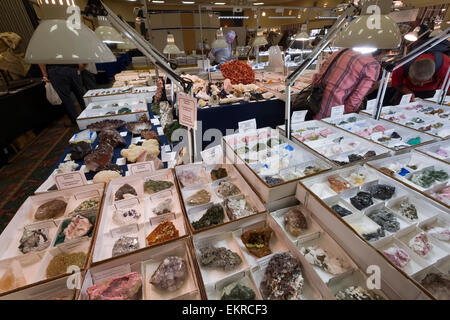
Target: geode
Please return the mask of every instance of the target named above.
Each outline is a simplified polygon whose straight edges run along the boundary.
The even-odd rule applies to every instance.
[[[359,210],[361,210],[370,206],[373,204],[372,195],[366,192],[358,192],[357,195],[351,198],[350,199],[351,202],[353,206]]]
[[[142,286],[142,278],[140,274],[136,272],[133,272],[122,276],[118,276],[99,283],[93,286],[89,287],[86,291],[89,296],[89,300],[132,300],[137,299]]]
[[[83,141],[80,142],[72,144],[71,145],[70,149],[71,159],[77,161],[81,160],[87,155],[92,152],[92,147],[90,143]]]
[[[342,217],[353,214],[351,211],[341,206],[336,204],[331,207],[332,210]]]
[[[202,266],[208,266],[214,268],[222,269],[225,271],[229,271],[237,268],[242,262],[241,257],[236,253],[224,247],[217,248],[212,246],[207,246],[200,249],[200,254],[199,261]]]
[[[225,198],[240,194],[241,192],[239,188],[234,184],[231,182],[227,181],[223,181],[219,183],[218,192],[219,196],[220,196],[223,198]]]
[[[122,186],[116,191],[115,196],[115,201],[118,201],[130,198],[137,196],[137,192],[136,191],[132,186],[128,184],[125,184]]]
[[[99,145],[108,144],[112,146],[114,148],[121,146],[122,147],[126,146],[126,142],[124,139],[117,130],[113,129],[103,129],[99,134]]]
[[[88,125],[87,128],[93,131],[100,131],[104,129],[116,129],[124,125],[127,122],[120,120],[113,120],[108,119]]]
[[[389,210],[385,208],[383,208],[383,209],[369,213],[367,216],[383,228],[383,229],[393,233],[398,231],[400,228],[400,224],[397,219],[394,213]]]
[[[304,280],[302,274],[301,266],[298,260],[290,252],[276,253],[270,260],[268,265],[265,271],[263,279],[260,285],[260,289],[264,299],[271,300],[299,300],[303,291]]]
[[[270,239],[273,232],[271,228],[267,227],[259,228],[247,231],[241,235],[241,239],[243,243],[250,253],[254,255],[259,258],[266,256],[272,253],[270,246]]]
[[[122,255],[136,250],[140,248],[139,243],[139,241],[137,237],[122,236],[115,242],[112,251],[112,257],[114,257]]]
[[[368,291],[359,286],[350,286],[338,292],[337,292],[335,296],[337,300],[384,300],[382,297],[374,293],[375,292]]]
[[[443,300],[450,300],[450,280],[448,275],[444,275],[435,273],[430,273],[421,281],[421,285],[433,295],[436,299]]]
[[[156,287],[162,290],[166,290],[171,292],[175,291],[180,288],[181,288],[188,276],[187,264],[184,259],[177,256],[169,256],[162,261],[155,272],[151,277],[150,283]]]
[[[174,184],[172,182],[168,181],[158,181],[152,180],[150,179],[144,183],[144,192],[148,194],[153,194],[167,189],[172,188]]]
[[[149,246],[175,239],[179,237],[179,232],[171,221],[163,221],[148,235],[146,239],[147,243]]]
[[[191,206],[196,206],[204,204],[209,203],[211,199],[211,195],[207,190],[203,189],[202,189],[191,196],[187,198],[187,204]]]
[[[24,254],[31,252],[36,252],[44,250],[50,246],[49,234],[49,230],[47,229],[27,230],[25,229],[23,234],[20,240],[19,250]]]
[[[307,220],[301,211],[297,209],[291,209],[285,214],[283,219],[284,221],[284,225],[286,229],[289,233],[295,237],[298,237],[302,232],[308,228]]]
[[[378,184],[370,186],[369,191],[370,193],[373,198],[383,200],[387,200],[391,198],[395,192],[395,187],[389,185],[383,184]]]
[[[221,300],[255,300],[256,296],[255,292],[250,288],[246,286],[242,285],[238,283],[233,283],[223,288]]]
[[[224,215],[224,211],[222,206],[217,204],[215,204],[207,210],[205,214],[197,221],[192,222],[192,225],[195,230],[197,230],[215,225],[221,224],[223,221],[225,216]]]
[[[56,199],[45,203],[39,206],[34,216],[35,220],[44,220],[57,218],[63,215],[66,209],[67,205],[66,201]]]

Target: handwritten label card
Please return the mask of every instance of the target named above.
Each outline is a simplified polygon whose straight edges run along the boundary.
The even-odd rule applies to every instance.
[[[251,120],[243,121],[238,123],[239,133],[244,133],[248,131],[256,130],[257,126],[256,121],[256,119],[249,119]]]
[[[197,129],[197,102],[196,98],[191,97],[187,95],[179,94],[178,97],[179,120],[179,123],[189,128]]]
[[[223,150],[221,145],[219,145],[201,152],[201,155],[203,160],[207,165],[218,164],[223,163]]]
[[[308,111],[309,110],[300,110],[302,111],[297,111],[293,112],[291,120],[292,123],[295,123],[304,122],[306,115]]]
[[[58,174],[54,177],[58,190],[64,190],[68,189],[82,186],[87,184],[87,181],[84,172],[78,171],[73,172]]]
[[[344,114],[344,105],[339,105],[341,106],[336,106],[332,108],[331,113],[331,118],[338,118],[343,116]]]
[[[156,171],[155,168],[154,161],[147,161],[149,162],[145,162],[130,164],[128,166],[128,170],[130,173],[130,175],[133,175],[138,174],[144,172],[148,172],[152,173],[152,172]]]

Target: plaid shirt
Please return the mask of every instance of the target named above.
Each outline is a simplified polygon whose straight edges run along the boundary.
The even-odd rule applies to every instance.
[[[364,55],[356,52],[350,49],[343,53],[333,65],[328,73],[327,78],[322,80],[326,86],[323,96],[321,109],[314,119],[318,120],[325,118],[330,117],[332,108],[341,105],[345,105],[345,113],[357,112],[360,106],[362,101],[378,79],[381,67],[379,63],[370,54]],[[324,64],[318,73],[314,75],[313,82],[317,82],[325,72],[328,66],[338,53],[336,51]]]

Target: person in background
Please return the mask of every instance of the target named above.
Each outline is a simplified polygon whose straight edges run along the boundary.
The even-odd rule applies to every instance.
[[[80,66],[76,64],[72,65],[51,65],[39,64],[40,68],[45,82],[50,82],[60,98],[68,116],[72,124],[77,125],[76,120],[78,116],[78,113],[75,107],[71,94],[73,92],[82,110],[86,108],[83,97],[85,93],[83,89],[82,82],[80,76]]]
[[[428,52],[420,55],[409,65],[407,64],[399,68],[393,72],[391,86],[396,91],[389,93],[395,95],[390,99],[393,104],[403,96],[401,95],[412,94],[411,102],[417,97],[424,99],[433,97],[437,89],[441,88],[450,64],[450,58],[444,53],[437,51],[434,52]]]
[[[91,63],[87,64],[81,64],[79,65],[80,75],[84,88],[88,91],[97,89],[98,87],[95,76],[97,73],[97,71],[95,63]]]
[[[227,41],[228,47],[226,48],[215,48],[210,51],[210,59],[214,61],[215,63],[216,64],[220,64],[224,63],[233,59],[232,50],[232,45],[236,37],[236,35],[235,31],[231,30],[226,34],[225,39],[226,43]]]
[[[314,118],[315,120],[330,117],[332,108],[336,106],[344,105],[344,113],[353,113],[359,111],[366,96],[378,79],[381,67],[379,62],[386,51],[382,50],[378,50],[371,54],[364,54],[348,49],[343,49],[344,51],[333,64],[328,72],[327,77],[322,80],[325,87],[320,110]],[[342,50],[333,54],[323,65],[313,78],[313,83],[319,82],[330,64]]]

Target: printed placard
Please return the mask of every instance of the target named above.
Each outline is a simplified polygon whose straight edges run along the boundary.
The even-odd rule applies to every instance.
[[[139,231],[138,225],[136,224],[131,224],[129,225],[128,225],[116,228],[110,230],[111,237],[115,239],[119,238],[124,235],[131,234],[137,234]]]
[[[183,94],[179,94],[178,97],[179,120],[179,123],[189,128],[197,129],[197,99]]]
[[[332,106],[331,113],[330,117],[333,118],[338,118],[343,116],[344,114],[345,109],[344,105],[342,105],[333,107]]]
[[[64,190],[77,187],[83,186],[87,184],[87,181],[84,172],[78,171],[73,172],[58,174],[54,177],[58,190]]]
[[[238,123],[239,133],[245,133],[249,131],[255,130],[257,129],[257,125],[256,120],[255,118],[249,120],[240,122]]]
[[[297,111],[293,112],[291,120],[291,123],[295,123],[304,122],[305,120],[306,115],[308,111],[309,110],[299,110],[301,111]]]
[[[151,119],[151,123],[155,126],[159,126],[160,124],[160,123],[159,119],[153,118],[155,119]]]
[[[152,173],[156,171],[154,161],[147,161],[149,162],[145,162],[130,164],[128,166],[128,170],[132,176],[133,175],[138,174],[144,172],[148,172]]]
[[[207,165],[218,164],[222,163],[223,161],[223,150],[221,145],[218,145],[214,147],[201,152],[201,156],[203,160]]]
[[[122,137],[126,137],[128,134],[128,132],[124,131],[125,132],[120,132],[120,134]]]
[[[411,102],[412,94],[405,94],[407,95],[403,95],[399,104],[399,105],[408,104]]]
[[[169,213],[155,217],[152,217],[149,219],[150,225],[155,226],[159,225],[161,222],[166,221],[175,220],[176,218],[176,217],[175,213]]]
[[[171,150],[172,150],[170,145],[164,145],[162,148],[163,151],[167,152],[171,152]]]
[[[92,273],[92,279],[94,284],[116,277],[125,275],[131,273],[131,265],[129,264],[126,264],[119,266],[107,269],[107,270],[102,271],[94,273]]]
[[[115,206],[117,210],[121,209],[130,208],[139,205],[139,199],[136,197],[132,198],[122,200],[115,202]]]
[[[42,229],[49,229],[57,227],[57,225],[55,221],[53,220],[46,220],[48,221],[44,221],[31,224],[25,226],[24,229],[30,231]]]
[[[176,152],[163,152],[162,154],[161,152],[161,157],[163,162],[167,162],[175,160],[176,156]]]
[[[75,194],[74,196],[76,200],[80,200],[84,199],[91,198],[99,197],[100,195],[99,191],[97,190],[89,190],[91,191],[87,191]]]
[[[82,243],[89,240],[89,237],[85,236],[78,238],[63,243],[58,245],[58,248],[62,251],[66,253],[68,253],[73,249],[78,247]]]
[[[171,190],[165,190],[150,196],[150,200],[153,201],[162,199],[171,197],[172,199],[173,195],[173,194]]]
[[[164,131],[162,127],[157,127],[157,132],[159,136],[163,136],[164,135]]]

